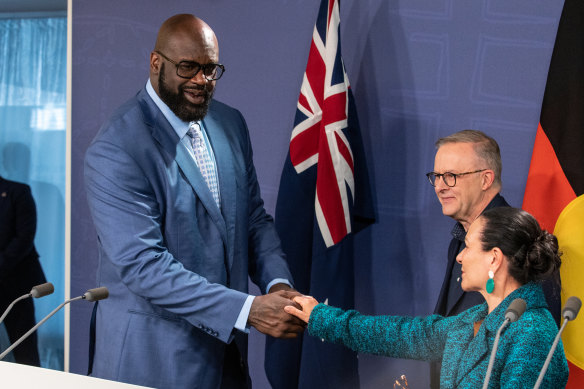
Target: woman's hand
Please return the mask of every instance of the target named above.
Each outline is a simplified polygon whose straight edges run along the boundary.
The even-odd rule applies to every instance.
[[[293,301],[300,305],[302,307],[302,311],[292,306],[285,306],[284,309],[287,313],[297,317],[307,323],[308,323],[310,315],[314,307],[318,304],[317,300],[310,296],[297,296],[293,298]]]

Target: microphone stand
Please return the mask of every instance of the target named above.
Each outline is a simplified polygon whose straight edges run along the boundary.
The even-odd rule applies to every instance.
[[[569,320],[565,319],[560,329],[558,334],[555,338],[551,348],[551,350],[548,354],[544,364],[536,382],[534,389],[538,389],[542,382],[548,367],[550,363],[561,336],[560,336],[567,324]]]
[[[29,293],[23,295],[14,300],[6,309],[0,318],[0,323],[2,323],[5,318],[10,311],[16,303],[20,301],[30,297],[39,298],[54,293],[54,287],[52,283],[46,283],[34,286]]]
[[[41,325],[47,320],[51,317],[64,306],[69,303],[76,300],[85,298],[85,296],[80,296],[75,298],[70,299],[62,303],[56,308],[48,315],[39,322],[33,327],[25,334],[1,354],[0,355],[0,361],[11,351],[22,342],[31,334]]]
[[[0,318],[0,322],[1,324],[7,315],[11,310],[16,303],[27,298],[31,297],[31,294],[29,293],[24,295],[23,295],[18,298],[11,303],[7,308],[3,314]]]
[[[503,330],[511,321],[509,318],[506,318],[503,323],[500,327],[496,334],[492,351],[490,357],[484,383],[482,389],[487,389],[491,374],[494,363],[495,358],[501,333]]]

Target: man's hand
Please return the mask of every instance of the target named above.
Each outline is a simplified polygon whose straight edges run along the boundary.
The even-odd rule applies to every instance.
[[[291,299],[296,296],[301,296],[301,294],[287,286],[277,291],[273,289],[284,284],[276,284],[270,289],[270,293],[262,296],[256,296],[253,301],[248,318],[248,323],[262,333],[279,338],[295,338],[300,333],[304,331],[305,325],[301,320],[283,311],[285,306],[294,305],[300,308],[298,304],[294,303]]]

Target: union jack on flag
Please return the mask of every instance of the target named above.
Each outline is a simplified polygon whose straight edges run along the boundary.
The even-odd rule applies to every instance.
[[[298,175],[317,163],[315,213],[320,231],[327,247],[335,245],[351,232],[351,221],[350,208],[354,200],[354,161],[350,144],[344,132],[348,126],[349,96],[349,83],[341,56],[339,22],[339,0],[322,1],[314,31],[306,69],[301,88],[290,145],[290,159]]]

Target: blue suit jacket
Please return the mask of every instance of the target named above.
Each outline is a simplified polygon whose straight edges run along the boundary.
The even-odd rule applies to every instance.
[[[271,218],[264,210],[252,157],[252,150],[245,122],[240,112],[214,100],[204,122],[217,162],[222,208],[218,209],[197,167],[165,118],[144,89],[117,111],[101,129],[87,151],[85,162],[85,178],[88,201],[98,236],[99,256],[98,283],[109,288],[110,297],[99,305],[96,323],[96,344],[93,374],[98,377],[160,388],[214,388],[220,385],[226,343],[235,340],[243,357],[247,354],[247,336],[233,328],[247,295],[248,275],[264,292],[268,283],[276,278],[291,279]]]
[[[505,311],[514,299],[521,298],[527,302],[526,311],[517,321],[508,325],[502,333],[488,388],[533,388],[558,329],[549,311],[540,285],[531,283],[511,292],[489,315],[486,302],[471,308],[456,316],[446,317],[435,315],[423,317],[379,316],[364,316],[355,311],[345,311],[320,304],[312,311],[308,325],[310,334],[332,342],[343,344],[357,351],[401,358],[436,361],[442,360],[440,388],[480,388],[483,384],[496,333],[503,322]],[[564,388],[568,378],[568,367],[561,342],[554,354],[541,387],[550,389]],[[478,331],[474,335],[474,322],[483,321]]]

